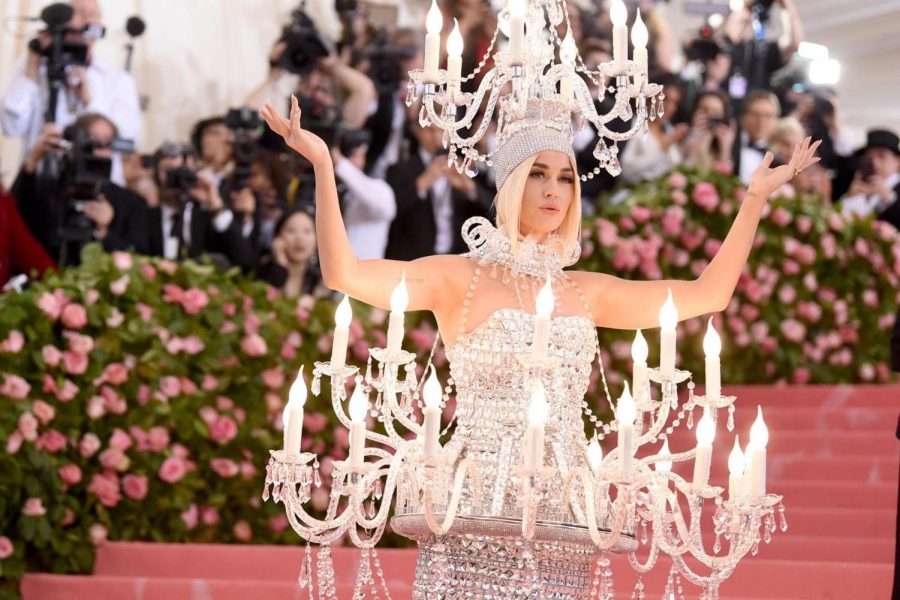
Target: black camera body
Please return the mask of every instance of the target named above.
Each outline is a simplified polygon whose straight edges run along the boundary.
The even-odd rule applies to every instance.
[[[277,66],[297,75],[306,75],[314,69],[318,60],[329,55],[328,45],[320,35],[311,19],[306,15],[302,6],[292,13],[292,21],[283,30],[279,42],[285,43],[285,48],[280,58],[277,62]]]
[[[257,154],[258,145],[257,143],[260,136],[261,121],[257,111],[244,107],[245,108],[230,109],[225,118],[225,125],[234,132],[233,155],[235,164],[232,179],[232,190],[239,190],[245,187],[251,171],[251,165]]]
[[[375,36],[370,49],[364,54],[369,62],[369,68],[368,75],[379,93],[392,93],[397,90],[404,77],[401,67],[401,61],[415,58],[416,48],[403,46],[394,46],[389,39],[385,32],[381,31]]]
[[[198,182],[198,178],[194,170],[186,165],[183,165],[166,173],[165,187],[169,189],[178,191],[182,194],[187,194],[190,190],[196,186]]]
[[[685,46],[685,53],[688,61],[699,61],[705,63],[715,60],[718,56],[724,50],[721,44],[716,40],[713,29],[709,26],[705,24],[698,32],[697,36],[688,42]]]

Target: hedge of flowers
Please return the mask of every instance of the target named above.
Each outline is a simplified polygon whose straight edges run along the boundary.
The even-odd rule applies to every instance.
[[[261,503],[262,473],[269,449],[281,446],[281,413],[287,390],[299,366],[329,357],[335,304],[329,301],[288,301],[264,284],[190,262],[181,264],[118,253],[108,256],[92,246],[86,250],[82,267],[50,275],[22,293],[0,296],[0,598],[15,597],[23,571],[90,572],[95,545],[105,539],[216,542],[297,543],[279,504]],[[895,230],[865,221],[846,221],[829,209],[803,199],[777,199],[762,224],[750,265],[723,320],[723,379],[727,383],[887,381],[887,332],[893,321],[900,264],[900,243]],[[723,176],[680,172],[637,188],[627,201],[607,209],[585,229],[583,268],[615,273],[628,278],[695,277],[715,252],[730,225],[741,196],[737,183]],[[347,431],[334,425],[327,393],[307,401],[303,447],[320,455],[326,476],[333,460],[346,458]],[[350,331],[350,358],[362,365],[371,344],[384,345],[385,312],[356,305]],[[603,332],[608,377],[615,385],[630,368],[631,332]],[[684,322],[679,343],[684,367],[702,373],[702,321]],[[407,346],[424,356],[431,348],[435,331],[430,316],[418,314],[407,317]],[[312,503],[321,508],[327,501],[327,485],[314,491]],[[443,380],[448,376],[441,349],[434,355]],[[590,391],[595,406],[604,407],[595,378]]]

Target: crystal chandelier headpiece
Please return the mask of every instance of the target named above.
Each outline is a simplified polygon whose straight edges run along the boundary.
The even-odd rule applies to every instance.
[[[497,189],[500,189],[511,172],[526,159],[548,149],[568,155],[574,168],[576,161],[573,148],[574,133],[571,112],[566,106],[559,102],[549,101],[540,101],[535,99],[530,101],[525,116],[508,123],[497,136],[497,144],[493,161]]]

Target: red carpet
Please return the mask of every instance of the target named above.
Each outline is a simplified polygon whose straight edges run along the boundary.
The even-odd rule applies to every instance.
[[[895,436],[900,398],[900,386],[850,386],[768,387],[725,388],[739,397],[736,430],[744,442],[757,405],[761,403],[770,432],[768,489],[784,494],[789,526],[787,533],[778,532],[771,545],[762,546],[758,556],[745,558],[721,591],[721,600],[886,600],[890,598],[893,574],[898,475],[898,443]],[[23,583],[24,600],[52,599],[57,600],[113,599],[134,600],[235,600],[239,599],[302,600],[295,584],[303,548],[292,547],[110,543],[100,547],[93,576],[28,575]],[[381,550],[380,555],[394,600],[408,600],[415,561],[415,551]],[[354,549],[335,550],[335,563],[341,584],[337,592],[341,599],[350,599],[358,552]],[[721,486],[727,477],[726,458],[734,437],[724,429],[724,415],[717,433],[712,482]],[[623,560],[616,559],[616,598],[629,599],[635,578]],[[660,599],[667,568],[665,564],[645,580],[647,599]],[[694,446],[694,431],[682,431],[669,440],[673,452]],[[699,595],[689,583],[684,585],[690,599]]]

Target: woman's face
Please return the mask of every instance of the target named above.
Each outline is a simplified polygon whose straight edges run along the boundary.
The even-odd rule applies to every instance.
[[[696,106],[695,111],[705,113],[708,118],[713,119],[724,119],[726,115],[726,108],[723,104],[721,98],[713,95],[708,95],[701,97]]]
[[[542,241],[546,235],[559,229],[564,220],[573,201],[580,201],[575,198],[575,180],[577,176],[567,155],[554,151],[544,151],[537,156],[528,176],[524,190],[520,216],[519,229],[523,236],[531,235]]]
[[[284,240],[286,253],[288,260],[291,264],[300,264],[308,262],[312,255],[316,246],[316,238],[313,220],[307,213],[298,212],[289,217],[279,233],[279,237]]]

